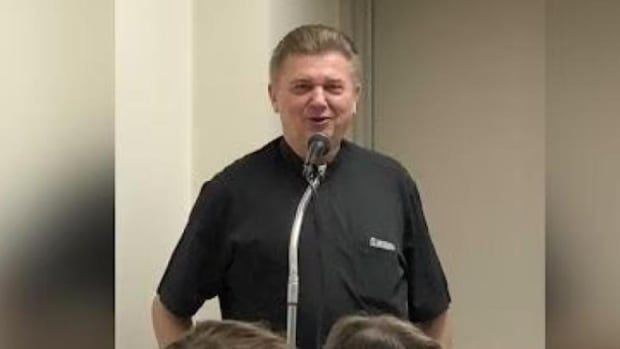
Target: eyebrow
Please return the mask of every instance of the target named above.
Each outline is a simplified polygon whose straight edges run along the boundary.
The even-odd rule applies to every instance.
[[[289,82],[289,84],[304,83],[314,83],[313,79],[308,77],[303,77],[299,78],[295,78]],[[325,83],[328,84],[338,83],[341,84],[345,83],[344,79],[338,78],[329,78],[329,77],[325,79]]]
[[[301,83],[313,82],[312,79],[308,78],[295,78],[288,83],[292,84]]]

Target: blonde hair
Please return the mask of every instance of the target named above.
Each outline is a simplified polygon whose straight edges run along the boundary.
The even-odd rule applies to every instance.
[[[290,55],[298,54],[305,55],[315,55],[334,51],[340,53],[351,62],[353,69],[354,77],[359,83],[361,80],[361,64],[357,49],[356,49],[352,40],[342,32],[334,28],[325,25],[317,24],[305,25],[295,28],[283,37],[274,49],[270,60],[269,71],[271,81],[274,81],[285,59]]]
[[[379,316],[347,316],[337,321],[330,331],[325,345],[324,349],[441,349],[440,345],[411,323],[388,315],[383,315]]]
[[[272,332],[261,325],[231,320],[223,320],[219,321],[211,320],[207,320],[199,323],[189,332],[180,339],[166,347],[166,349],[287,349],[286,342],[284,338]]]

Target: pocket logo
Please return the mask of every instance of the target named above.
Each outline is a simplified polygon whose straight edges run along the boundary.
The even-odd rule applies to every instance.
[[[369,243],[370,247],[381,249],[389,251],[395,251],[396,249],[394,244],[390,242],[375,238],[376,237],[372,237],[369,239]]]

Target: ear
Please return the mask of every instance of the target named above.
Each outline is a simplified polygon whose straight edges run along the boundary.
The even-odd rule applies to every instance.
[[[275,113],[279,113],[278,105],[276,95],[274,85],[273,87],[272,83],[269,83],[268,86],[268,93],[270,101],[272,105],[272,107]]]
[[[355,99],[353,107],[353,114],[355,115],[357,112],[357,107],[361,93],[361,86],[360,84],[356,84],[355,89]]]

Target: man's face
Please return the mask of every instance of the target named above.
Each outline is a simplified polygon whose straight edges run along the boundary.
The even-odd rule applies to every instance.
[[[274,110],[280,114],[284,136],[289,145],[300,155],[305,156],[308,138],[315,133],[322,133],[330,139],[332,148],[337,148],[351,122],[356,109],[356,105],[359,93],[359,86],[354,79],[353,67],[350,61],[340,53],[336,51],[313,55],[303,55],[297,54],[286,57],[279,71],[269,86],[269,94]]]

